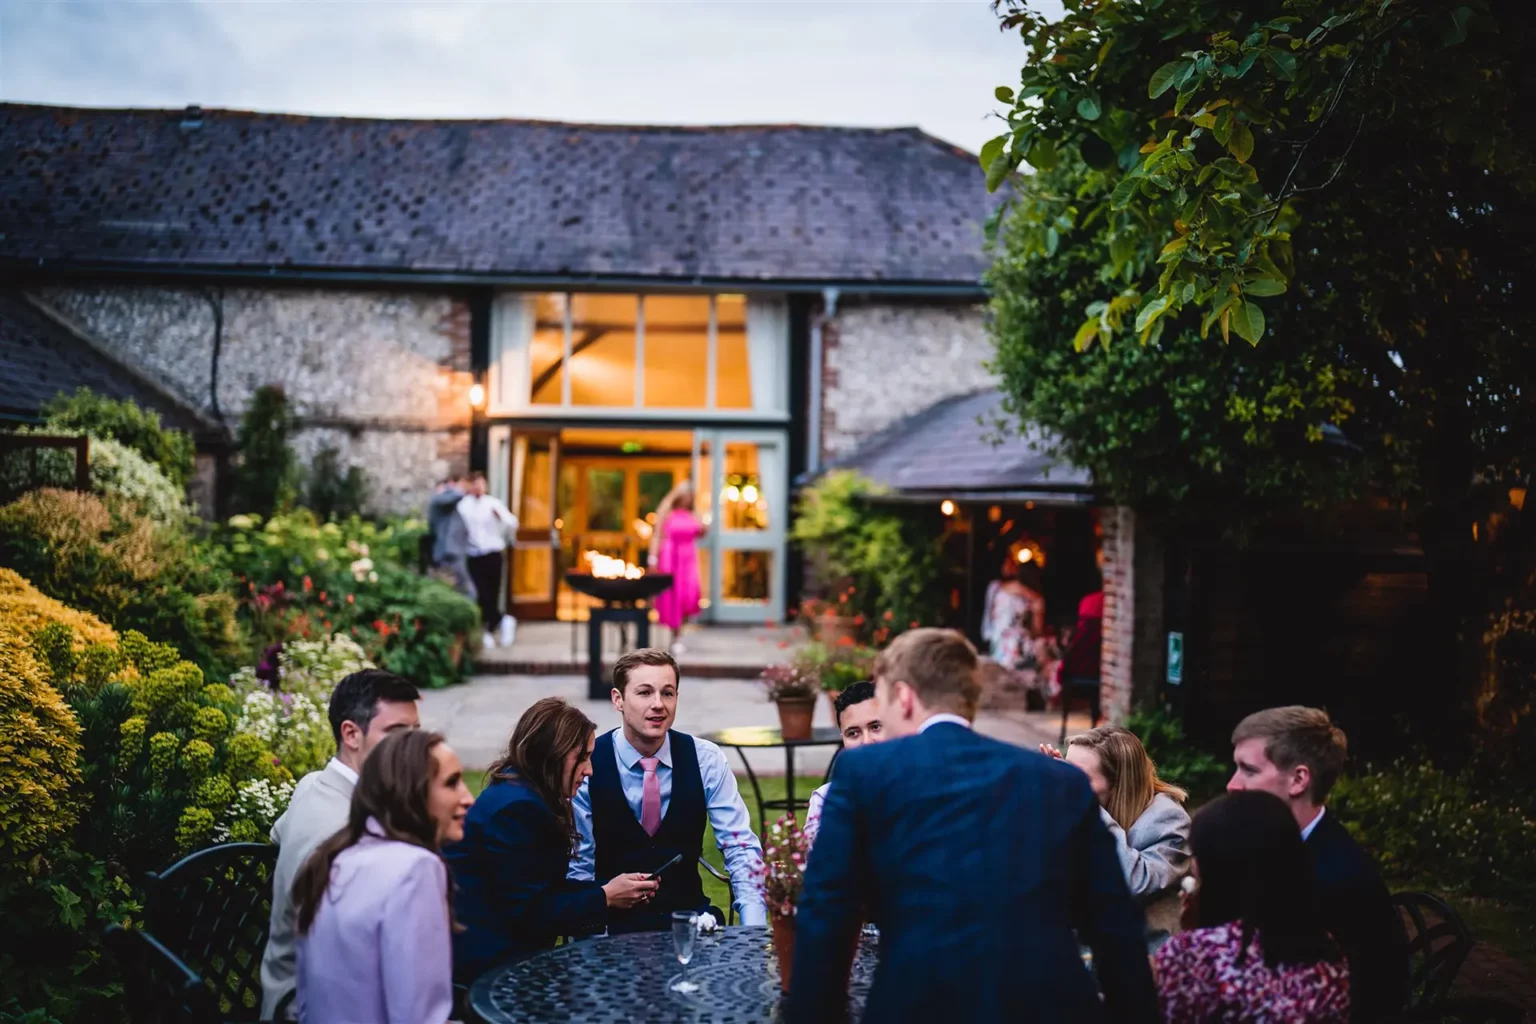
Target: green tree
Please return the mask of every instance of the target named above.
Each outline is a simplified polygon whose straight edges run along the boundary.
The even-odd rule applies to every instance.
[[[289,440],[293,427],[292,416],[284,390],[278,385],[266,385],[257,389],[242,419],[237,435],[238,464],[235,471],[235,508],[237,512],[258,514],[268,516],[292,503],[295,495],[298,471]]]
[[[160,469],[176,487],[184,489],[193,474],[195,447],[192,437],[183,431],[162,426],[158,412],[144,409],[130,399],[116,400],[99,395],[82,386],[72,395],[59,394],[44,405],[42,411],[48,428],[113,439],[135,450]]]
[[[992,281],[999,369],[1020,412],[1057,430],[1064,452],[1091,469],[1120,501],[1161,506],[1174,515],[1219,519],[1369,491],[1401,499],[1428,555],[1433,608],[1445,634],[1425,638],[1427,674],[1458,669],[1467,680],[1487,616],[1530,587],[1531,546],[1510,493],[1528,484],[1536,419],[1536,318],[1522,289],[1536,260],[1536,164],[1530,151],[1536,84],[1527,67],[1535,21],[1517,0],[1067,0],[1065,16],[1051,23],[1018,0],[1000,2],[1005,27],[1018,30],[1029,52],[1017,88],[999,88],[1009,131],[982,149],[990,185],[1013,182]],[[1223,345],[1235,334],[1256,347]]]

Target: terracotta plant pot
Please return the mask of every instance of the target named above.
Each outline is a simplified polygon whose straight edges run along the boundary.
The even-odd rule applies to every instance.
[[[795,941],[795,919],[775,914],[770,915],[773,945],[779,967],[781,991],[786,993],[790,990]]]
[[[786,740],[805,740],[811,737],[815,700],[814,696],[783,698],[776,702],[781,725],[782,736]]]

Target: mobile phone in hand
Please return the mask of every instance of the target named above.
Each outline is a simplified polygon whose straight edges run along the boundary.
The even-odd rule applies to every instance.
[[[653,873],[648,876],[648,880],[657,881],[663,873],[683,860],[683,854],[678,854]]]

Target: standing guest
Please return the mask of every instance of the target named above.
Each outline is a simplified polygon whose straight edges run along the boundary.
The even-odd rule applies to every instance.
[[[442,483],[428,502],[428,521],[432,544],[432,565],[448,573],[456,590],[473,600],[478,600],[477,590],[468,570],[469,539],[466,522],[458,513],[458,505],[467,492],[468,484],[464,479],[450,479]]]
[[[294,879],[315,848],[347,823],[353,794],[362,765],[381,742],[393,733],[419,728],[418,690],[408,679],[377,669],[368,669],[345,676],[333,690],[327,711],[337,752],[324,768],[305,775],[296,787],[287,809],[274,825],[269,836],[279,849],[274,874],[269,936],[261,967],[263,993],[262,1019],[276,1020],[279,1004],[295,990],[295,909],[291,896]]]
[[[492,967],[553,947],[558,936],[600,931],[607,923],[608,907],[630,908],[647,904],[655,895],[659,884],[638,873],[621,874],[599,887],[595,881],[572,882],[564,878],[577,835],[570,800],[589,775],[596,726],[578,709],[557,697],[539,699],[521,717],[501,758],[486,773],[490,781],[469,812],[462,840],[443,850],[458,886],[454,906],[464,930],[454,936],[455,979],[466,985]]]
[[[292,888],[298,927],[297,1003],[299,1019],[308,1024],[443,1024],[452,1012],[452,914],[448,871],[438,850],[462,838],[465,817],[474,799],[463,781],[461,761],[439,734],[412,730],[387,739],[364,764],[344,828],[321,844],[306,862]]]
[[[1157,1007],[1144,940],[1142,914],[1131,897],[1087,778],[1075,768],[975,733],[970,727],[979,693],[976,650],[962,637],[950,631],[918,628],[897,638],[876,660],[876,702],[886,740],[840,756],[797,911],[794,961],[786,1020],[837,1021],[845,1016],[850,958],[865,909],[880,931],[880,958],[866,1005],[866,1021],[1075,1021],[1141,1024],[1155,1019]],[[1099,985],[1082,962],[1079,939],[1092,948]]]
[[[1349,971],[1338,947],[1327,933],[1301,839],[1283,803],[1266,792],[1236,792],[1211,802],[1194,817],[1191,839],[1198,888],[1187,906],[1190,929],[1172,937],[1153,957],[1165,1024],[1202,1024],[1208,1020],[1240,1024],[1345,1024],[1349,1020],[1350,990]]]
[[[1233,732],[1235,771],[1227,787],[1229,791],[1262,790],[1280,798],[1290,811],[1301,836],[1317,886],[1326,926],[1349,960],[1355,1020],[1370,1021],[1401,1011],[1408,996],[1410,965],[1407,938],[1399,914],[1373,862],[1336,817],[1326,813],[1325,802],[1343,768],[1347,754],[1347,738],[1324,711],[1299,705],[1262,710],[1243,719]]]
[[[486,493],[487,483],[484,473],[476,471],[467,477],[468,491],[457,504],[457,511],[465,526],[467,538],[467,569],[476,590],[484,631],[483,643],[487,648],[497,646],[510,647],[514,641],[516,622],[511,615],[502,613],[503,584],[508,538],[515,536],[519,521],[501,500]]]
[[[691,484],[684,482],[677,485],[662,501],[657,510],[657,523],[650,555],[651,568],[658,573],[673,575],[673,585],[656,598],[656,607],[659,621],[670,629],[673,635],[672,653],[677,656],[683,652],[677,637],[684,623],[699,613],[701,606],[701,591],[698,568],[697,542],[707,529],[694,514],[694,494]]]
[[[989,646],[989,655],[993,661],[1011,670],[1034,667],[1039,663],[1034,642],[1044,634],[1045,603],[1042,595],[1021,581],[1020,563],[1013,553],[1002,562],[1000,579],[990,582],[985,593],[981,635]]]
[[[609,933],[668,930],[673,911],[709,911],[720,921],[725,916],[708,905],[698,873],[706,821],[711,826],[731,880],[736,912],[743,925],[765,925],[768,920],[759,882],[762,850],[727,760],[717,745],[671,729],[676,716],[680,676],[676,661],[663,650],[641,649],[624,654],[614,666],[613,706],[621,716],[622,726],[597,738],[593,751],[591,776],[577,791],[572,803],[579,839],[567,875],[574,880],[608,882],[625,873],[653,873],[680,855],[682,859],[662,872],[657,897],[636,908],[609,907]]]
[[[1066,649],[1056,666],[1054,676],[1049,682],[1047,697],[1052,698],[1065,694],[1064,683],[1072,680],[1095,681],[1100,677],[1100,659],[1102,644],[1102,623],[1104,607],[1104,595],[1100,577],[1100,588],[1081,599],[1078,606],[1077,620]]]
[[[1154,950],[1179,928],[1180,903],[1178,886],[1187,872],[1190,817],[1183,805],[1187,797],[1185,791],[1159,778],[1155,766],[1136,734],[1120,726],[1103,726],[1070,738],[1064,759],[1084,772],[1100,805],[1102,819],[1116,843],[1117,853],[1130,890],[1146,911],[1148,944]],[[1052,745],[1041,745],[1042,752],[1059,758],[1064,755]]]
[[[858,681],[839,694],[834,709],[844,752],[867,744],[880,742],[883,737],[882,725],[877,716],[874,684],[869,681]],[[807,842],[813,842],[820,825],[820,818],[826,795],[831,785],[830,781],[813,791],[809,800],[804,831]]]

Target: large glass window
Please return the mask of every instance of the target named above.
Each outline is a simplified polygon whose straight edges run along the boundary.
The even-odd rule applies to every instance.
[[[507,294],[497,300],[497,325],[492,335],[492,413],[515,412],[521,409],[620,409],[651,413],[714,410],[783,416],[786,412],[784,378],[787,374],[787,322],[783,301],[732,294],[710,295],[581,293]]]

